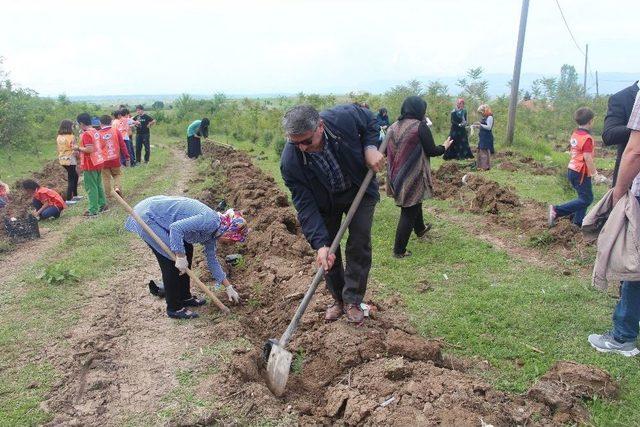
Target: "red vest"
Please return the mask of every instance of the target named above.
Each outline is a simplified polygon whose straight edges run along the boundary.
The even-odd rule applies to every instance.
[[[118,139],[118,130],[112,127],[101,129],[98,131],[100,136],[101,146],[105,161],[120,159],[120,149]]]
[[[593,140],[589,132],[583,129],[577,129],[571,134],[570,145],[570,151],[571,157],[568,168],[578,173],[587,174],[587,167],[584,158],[584,146],[590,140],[592,149],[591,152],[594,153],[595,149],[593,145]]]

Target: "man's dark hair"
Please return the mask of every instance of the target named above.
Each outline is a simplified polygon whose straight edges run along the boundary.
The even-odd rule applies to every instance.
[[[113,120],[111,116],[106,114],[101,116],[100,117],[100,122],[101,124],[106,126],[111,125],[112,120]]]
[[[76,119],[78,123],[88,126],[91,126],[91,116],[87,113],[82,113],[78,115]]]
[[[594,117],[594,113],[590,108],[586,107],[582,107],[575,111],[574,115],[574,119],[579,126],[583,126],[588,124]]]
[[[112,116],[117,119],[118,118],[122,115],[122,114],[121,110],[116,110],[112,112]]]
[[[137,106],[136,104],[136,109],[144,110],[144,109],[143,105],[139,104]]]
[[[21,185],[23,189],[27,190],[34,191],[40,188],[40,184],[34,180],[30,179],[26,179],[22,181]]]
[[[130,112],[128,108],[124,107],[125,108],[121,108],[120,112],[122,116],[126,116],[126,115],[130,114]]]

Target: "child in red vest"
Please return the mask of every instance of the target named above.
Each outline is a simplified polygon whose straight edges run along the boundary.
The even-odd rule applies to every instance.
[[[83,132],[81,137],[79,146],[73,149],[81,153],[81,166],[83,173],[84,186],[87,193],[89,207],[84,216],[91,217],[106,209],[106,200],[102,183],[101,176],[102,167],[105,159],[101,145],[98,131],[93,128],[91,116],[87,113],[83,113],[77,116],[77,120]]]
[[[104,192],[110,198],[113,180],[113,189],[119,194],[121,194],[121,167],[120,160],[121,152],[125,157],[127,166],[129,166],[130,157],[123,137],[120,131],[116,128],[111,126],[113,118],[109,115],[100,116],[101,128],[98,132],[105,158],[102,169],[102,177]]]
[[[569,181],[578,194],[577,198],[561,205],[549,205],[548,226],[553,227],[556,223],[557,218],[565,216],[572,216],[572,223],[581,228],[587,208],[593,202],[592,179],[597,173],[594,161],[594,143],[590,133],[593,124],[594,114],[592,110],[586,107],[581,107],[574,114],[574,118],[579,127],[571,134],[570,145],[571,158],[569,163],[567,176]]]
[[[53,190],[42,186],[34,180],[29,179],[22,181],[22,188],[33,198],[32,203],[35,209],[34,216],[39,219],[58,218],[66,206],[65,202],[60,194]]]

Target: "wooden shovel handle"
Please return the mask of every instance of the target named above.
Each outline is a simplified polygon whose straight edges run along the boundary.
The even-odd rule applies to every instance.
[[[145,231],[165,252],[170,258],[175,261],[175,254],[169,248],[155,233],[140,217],[120,195],[115,190],[111,190],[111,194],[115,199],[134,219]],[[215,295],[196,275],[193,271],[187,268],[186,273],[193,279],[196,284],[214,303],[224,314],[229,314],[230,312],[229,308],[224,305]]]

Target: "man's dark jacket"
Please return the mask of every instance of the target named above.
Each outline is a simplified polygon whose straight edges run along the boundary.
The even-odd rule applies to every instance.
[[[304,235],[314,250],[332,243],[322,217],[332,211],[333,199],[328,179],[325,174],[314,165],[309,156],[288,142],[282,153],[280,166],[283,179],[290,191]],[[379,127],[373,114],[367,109],[351,104],[337,106],[321,112],[320,116],[324,122],[325,130],[328,140],[324,143],[332,143],[343,174],[355,186],[360,186],[368,171],[364,157],[364,148],[370,145],[377,146],[379,137]],[[367,194],[379,200],[378,184],[375,176],[366,189]]]
[[[609,146],[617,145],[617,155],[613,178],[614,187],[617,179],[618,171],[622,155],[626,147],[630,135],[630,131],[627,126],[633,107],[638,90],[638,81],[634,84],[618,92],[610,97],[608,103],[608,110],[604,122],[604,127],[602,136],[604,145]]]

